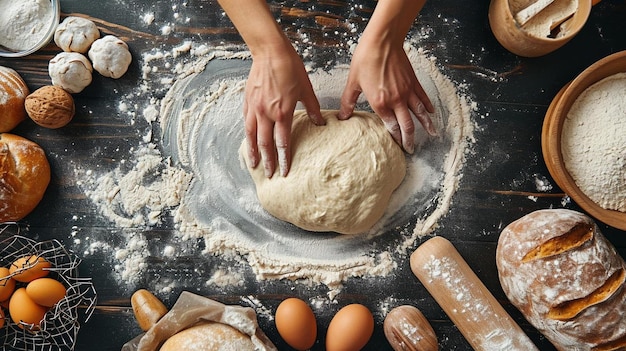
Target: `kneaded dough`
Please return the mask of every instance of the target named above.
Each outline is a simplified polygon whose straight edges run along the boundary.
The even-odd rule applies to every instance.
[[[52,84],[60,87],[72,94],[81,92],[85,88],[92,82],[92,76],[93,68],[89,60],[82,54],[74,52],[61,52],[50,60],[48,69]]]
[[[160,349],[160,351],[219,351],[242,350],[255,350],[255,346],[250,337],[242,333],[236,329],[226,324],[211,322],[207,322],[184,330],[167,339]]]
[[[99,30],[94,22],[85,18],[73,16],[68,16],[65,20],[58,25],[54,35],[54,41],[64,52],[70,52],[87,53],[92,43],[100,37],[100,33]]]
[[[91,60],[93,64],[93,68],[104,77],[109,77],[115,79],[119,78],[125,74],[132,60],[132,56],[126,43],[118,37],[111,35],[107,35],[94,41],[88,52],[88,56]]]
[[[272,215],[306,230],[320,232],[335,232],[345,234],[365,233],[382,217],[388,205],[392,193],[401,183],[406,173],[406,163],[403,151],[394,141],[377,115],[366,112],[355,112],[352,117],[344,121],[336,120],[337,110],[323,110],[322,115],[328,123],[324,126],[315,126],[305,111],[295,111],[292,128],[292,164],[288,177],[281,177],[277,171],[272,178],[265,177],[262,162],[252,170],[247,155],[247,144],[245,140],[239,150],[255,183],[258,198],[264,209]]]

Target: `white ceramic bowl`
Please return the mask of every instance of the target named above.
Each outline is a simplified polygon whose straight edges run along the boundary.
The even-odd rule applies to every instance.
[[[36,45],[28,49],[20,51],[14,51],[4,47],[0,46],[0,57],[21,57],[26,56],[33,53],[37,51],[48,44],[52,39],[54,35],[55,31],[60,20],[60,0],[50,0],[52,7],[53,13],[52,20],[44,36],[38,41]],[[20,0],[13,0],[18,1]]]

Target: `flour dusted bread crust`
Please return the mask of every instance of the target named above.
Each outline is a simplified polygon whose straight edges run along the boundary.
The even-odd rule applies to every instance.
[[[245,141],[240,148],[240,154],[245,160],[256,187],[258,198],[264,209],[274,216],[306,230],[320,232],[331,231],[344,234],[359,234],[367,231],[382,217],[388,205],[392,193],[401,184],[406,172],[405,156],[400,147],[395,143],[378,116],[365,112],[355,112],[348,120],[340,121],[336,118],[338,111],[323,110],[322,115],[327,121],[325,126],[314,125],[305,111],[295,111],[292,129],[292,142],[293,158],[290,172],[286,178],[276,174],[268,179],[264,174],[262,165],[252,169],[247,158],[247,145]]]
[[[0,222],[15,221],[20,220],[32,211],[41,200],[50,181],[50,167],[43,150],[38,144],[21,137],[6,133],[0,133]]]
[[[26,118],[26,112],[24,106],[25,97],[29,94],[29,90],[21,76],[14,70],[8,67],[0,66],[0,133],[8,132],[14,128],[22,121]]]
[[[250,337],[230,326],[222,323],[206,322],[184,330],[170,337],[162,346],[159,351],[238,351],[255,350],[255,347],[250,338]]]
[[[496,261],[501,285],[508,298],[522,313],[529,322],[534,326],[560,350],[623,350],[626,346],[626,288],[624,283],[626,276],[626,265],[613,246],[608,242],[592,219],[579,212],[562,209],[552,209],[533,212],[508,225],[501,234],[496,253]]]

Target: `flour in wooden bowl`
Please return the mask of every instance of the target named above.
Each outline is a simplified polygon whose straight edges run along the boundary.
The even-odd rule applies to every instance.
[[[580,190],[599,206],[605,209],[626,212],[626,101],[624,97],[626,93],[626,73],[617,73],[602,80],[589,87],[576,99],[564,121],[561,139],[561,149],[565,166]]]

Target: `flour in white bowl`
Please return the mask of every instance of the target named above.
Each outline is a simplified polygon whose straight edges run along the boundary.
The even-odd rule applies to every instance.
[[[50,0],[0,0],[0,45],[15,51],[22,51],[30,49],[36,46],[45,37],[53,22],[55,14]]]

